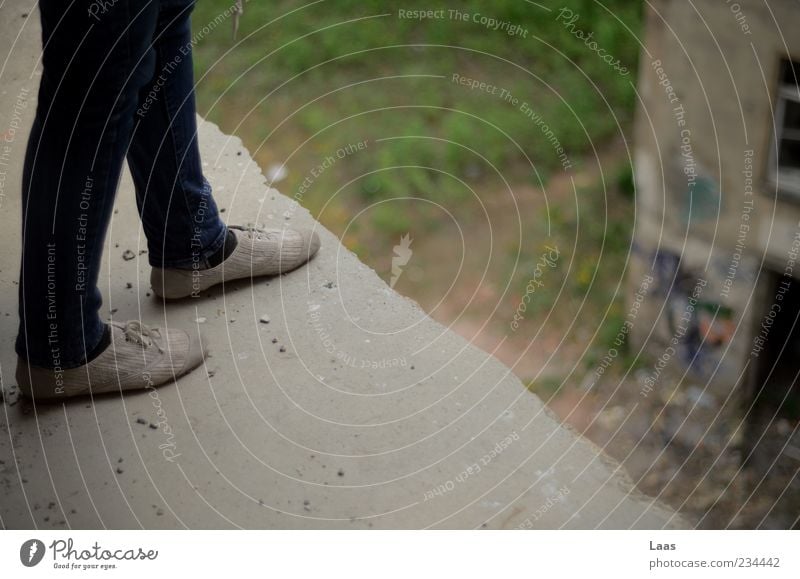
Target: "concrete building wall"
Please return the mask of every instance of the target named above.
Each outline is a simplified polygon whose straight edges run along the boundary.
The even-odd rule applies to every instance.
[[[639,80],[640,103],[635,130],[635,175],[637,187],[637,212],[634,256],[630,280],[631,294],[648,275],[654,277],[654,285],[633,334],[636,342],[647,346],[674,367],[688,369],[688,376],[709,385],[712,392],[725,399],[759,355],[755,340],[769,303],[773,300],[775,275],[800,276],[800,267],[793,267],[792,241],[800,234],[800,197],[786,196],[770,178],[771,142],[773,138],[773,109],[782,57],[800,61],[800,11],[795,1],[725,0],[657,0],[646,5]]]

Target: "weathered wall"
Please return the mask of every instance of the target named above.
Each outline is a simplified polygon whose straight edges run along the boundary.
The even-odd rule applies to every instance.
[[[709,384],[712,390],[724,398],[734,387],[753,356],[754,327],[760,323],[765,300],[771,300],[763,267],[783,273],[793,239],[800,231],[800,202],[785,199],[768,178],[769,144],[772,134],[772,110],[781,56],[800,59],[800,36],[795,33],[800,19],[795,1],[784,0],[766,3],[754,0],[735,2],[704,0],[693,2],[665,0],[651,2],[647,12],[639,81],[641,105],[637,114],[635,156],[637,211],[635,249],[630,286],[634,292],[644,276],[654,275],[655,287],[633,335],[640,345],[646,341],[659,356],[674,346],[674,355],[692,378]],[[800,268],[795,268],[792,275],[800,278]]]

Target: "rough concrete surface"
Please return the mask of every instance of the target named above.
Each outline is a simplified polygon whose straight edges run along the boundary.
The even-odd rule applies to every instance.
[[[533,528],[657,528],[686,526],[678,516],[633,491],[622,470],[586,441],[561,426],[505,366],[427,317],[415,303],[398,295],[289,198],[267,188],[264,177],[238,139],[221,133],[215,125],[201,121],[200,138],[207,176],[229,223],[292,224],[316,227],[324,243],[320,255],[307,267],[279,278],[240,283],[165,307],[148,293],[149,267],[129,176],[123,177],[100,280],[106,309],[116,320],[139,319],[160,326],[175,325],[204,333],[212,354],[202,369],[160,390],[35,407],[17,396],[14,379],[19,231],[19,182],[25,143],[35,107],[40,30],[32,1],[5,3],[0,8],[0,127],[8,147],[0,210],[0,311],[4,400],[0,410],[0,525],[5,528]],[[127,249],[137,255],[129,261],[122,258]],[[25,107],[14,104],[25,94]]]

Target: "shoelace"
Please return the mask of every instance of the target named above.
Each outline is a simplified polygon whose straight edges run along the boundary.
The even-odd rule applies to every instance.
[[[249,238],[255,237],[255,239],[260,240],[264,239],[271,240],[279,238],[282,232],[274,230],[266,230],[260,229],[254,226],[237,226],[231,225],[228,229],[236,229],[244,232],[245,236]]]
[[[125,324],[117,323],[112,324],[121,329],[122,329],[126,340],[141,345],[146,348],[154,344],[160,353],[164,353],[164,349],[159,342],[163,338],[158,327],[150,327],[137,320],[129,320]]]
[[[239,20],[244,11],[243,6],[243,0],[236,0],[234,4],[233,21],[233,40],[237,40],[236,39],[239,27]]]

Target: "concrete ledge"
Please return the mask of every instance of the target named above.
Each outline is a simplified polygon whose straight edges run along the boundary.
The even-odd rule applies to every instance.
[[[15,97],[24,85],[31,89],[22,127],[16,134],[1,213],[4,251],[0,257],[0,310],[4,315],[0,361],[5,396],[0,411],[0,525],[8,528],[655,528],[687,526],[677,515],[635,492],[623,472],[588,442],[562,427],[504,365],[428,318],[416,304],[395,293],[292,200],[270,189],[238,139],[225,135],[212,124],[201,121],[200,138],[207,175],[229,223],[292,224],[317,227],[324,243],[320,255],[306,268],[279,278],[237,285],[165,307],[147,293],[149,271],[129,177],[121,185],[100,282],[108,308],[118,320],[137,318],[163,326],[174,325],[205,332],[212,354],[204,369],[157,391],[87,400],[52,407],[32,406],[17,397],[13,380],[19,217],[18,185],[25,139],[33,115],[38,31],[29,21],[2,76],[1,130],[8,125]],[[2,7],[2,21],[18,22],[17,8]],[[3,25],[5,55],[12,39]],[[138,256],[128,262],[121,257],[126,249]],[[267,313],[270,323],[258,322]]]

